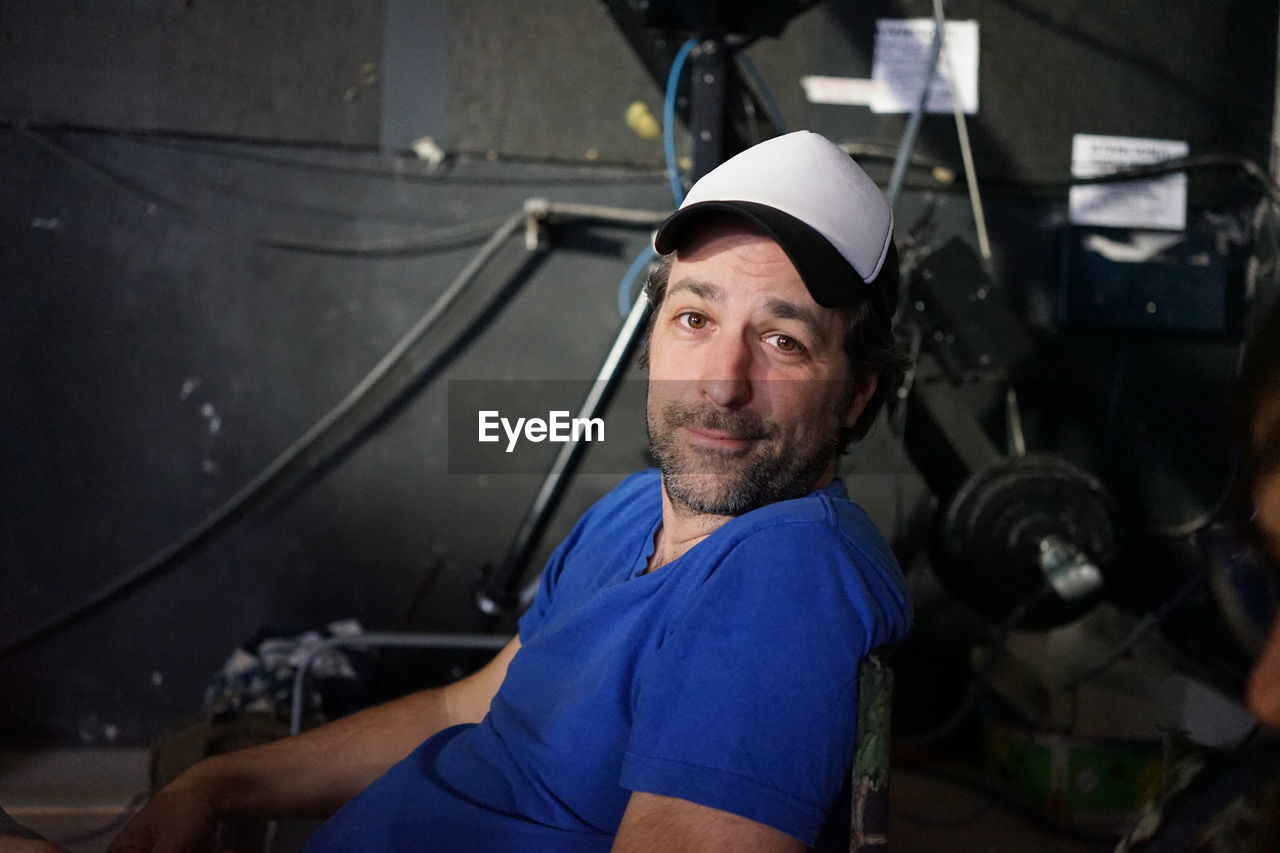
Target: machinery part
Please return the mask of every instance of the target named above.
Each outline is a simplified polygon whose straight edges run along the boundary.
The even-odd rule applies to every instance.
[[[685,119],[694,142],[694,179],[700,175],[698,167],[708,169],[760,139],[769,138],[783,131],[775,123],[776,111],[769,108],[768,98],[745,83],[731,58],[762,37],[779,37],[789,21],[815,5],[818,0],[694,0],[604,0],[602,5],[660,90],[664,87],[682,36],[691,35],[713,48],[693,56],[694,66],[687,97],[678,98],[678,111]],[[709,71],[713,80],[702,86]],[[699,109],[698,100],[709,106]]]
[[[925,344],[954,382],[961,382],[1014,375],[1035,351],[1034,342],[1016,313],[1008,306],[976,253],[961,238],[952,238],[921,260],[914,272],[911,286],[910,307],[922,327]]]
[[[1060,598],[1069,602],[1085,598],[1103,585],[1102,573],[1090,557],[1073,544],[1056,535],[1049,535],[1039,541],[1039,563],[1046,580]]]
[[[1100,599],[1105,570],[1116,550],[1115,504],[1096,476],[1048,453],[1002,459],[971,476],[950,501],[938,527],[934,564],[935,571],[947,590],[994,621],[999,621],[1046,586],[1054,591],[1029,608],[1019,627],[1047,628],[1066,623],[1090,610]]]
[[[728,127],[725,99],[728,92],[728,76],[732,67],[729,61],[729,51],[723,39],[713,36],[703,40],[690,54],[691,63],[689,127],[693,130],[692,149],[693,181],[709,172],[727,159],[727,141],[732,132]]]

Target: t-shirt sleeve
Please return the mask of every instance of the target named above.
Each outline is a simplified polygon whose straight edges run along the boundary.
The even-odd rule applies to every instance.
[[[896,637],[906,627],[902,590],[844,535],[824,524],[793,522],[765,528],[747,536],[721,558],[639,668],[633,692],[633,723],[620,780],[624,788],[684,799],[756,820],[812,845],[841,787],[853,753],[857,703],[857,676],[860,659],[882,642]]]

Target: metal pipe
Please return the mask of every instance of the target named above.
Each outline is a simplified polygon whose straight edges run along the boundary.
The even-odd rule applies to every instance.
[[[559,500],[586,445],[582,440],[576,438],[563,445],[531,506],[503,563],[477,592],[476,605],[487,616],[498,616],[512,600],[512,587],[518,583],[537,544]],[[580,409],[579,418],[591,419],[604,409],[621,376],[626,360],[643,331],[648,307],[647,297],[642,291],[637,297]]]
[[[916,143],[920,125],[927,106],[930,84],[937,67],[941,50],[943,35],[942,29],[935,26],[935,31],[932,43],[930,61],[925,71],[921,93],[916,108],[909,116],[891,173],[886,192],[886,196],[891,209],[896,207],[905,179],[907,168]]]
[[[658,225],[671,213],[588,204],[559,202],[545,202],[545,209],[548,213],[573,217],[625,224]]]

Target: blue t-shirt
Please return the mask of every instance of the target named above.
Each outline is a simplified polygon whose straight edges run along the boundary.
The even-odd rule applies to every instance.
[[[645,575],[661,518],[661,486],[658,471],[633,474],[589,510],[551,557],[534,604],[520,621],[521,646],[483,722],[440,731],[349,803],[314,836],[307,850],[418,850],[448,853],[608,850],[633,790],[681,798],[751,818],[813,845],[851,764],[856,719],[858,663],[870,650],[903,637],[911,620],[905,581],[885,541],[838,481],[801,499],[779,502],[732,519],[671,563]]]

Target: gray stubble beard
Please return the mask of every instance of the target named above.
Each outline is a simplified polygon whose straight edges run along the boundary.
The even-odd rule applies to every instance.
[[[806,454],[790,453],[790,448],[778,446],[754,446],[741,453],[681,445],[676,438],[679,427],[690,426],[721,431],[765,441],[778,437],[778,427],[757,417],[671,402],[657,413],[649,404],[647,423],[650,451],[657,463],[668,495],[678,506],[698,514],[735,517],[771,503],[801,497],[809,493],[839,451],[838,427]],[[735,466],[742,469],[731,475]]]

